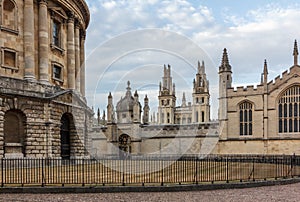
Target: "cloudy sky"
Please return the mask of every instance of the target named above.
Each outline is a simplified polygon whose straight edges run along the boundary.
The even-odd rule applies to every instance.
[[[87,97],[89,105],[104,110],[107,104],[107,94],[111,91],[114,97],[114,105],[124,95],[127,81],[130,80],[132,91],[138,90],[141,102],[146,93],[150,99],[150,107],[152,112],[157,111],[157,104],[158,86],[163,73],[163,64],[171,64],[173,81],[176,85],[177,105],[181,105],[182,92],[186,92],[188,101],[191,101],[192,82],[195,75],[197,62],[204,60],[210,84],[212,111],[212,118],[217,118],[218,72],[223,49],[228,48],[229,57],[233,70],[233,80],[234,86],[246,85],[259,83],[264,59],[268,60],[269,76],[269,81],[293,65],[292,53],[294,40],[300,40],[300,5],[297,0],[282,0],[278,1],[256,0],[246,0],[242,1],[228,0],[122,0],[115,1],[109,0],[86,0],[91,12],[91,21],[87,33],[86,47]]]

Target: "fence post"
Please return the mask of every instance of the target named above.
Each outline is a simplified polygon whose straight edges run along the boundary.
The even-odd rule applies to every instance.
[[[42,172],[42,187],[44,187],[44,178],[45,180],[44,171],[44,158],[39,159],[42,161],[42,170],[41,168]]]
[[[85,184],[85,172],[84,174],[85,169],[84,168],[85,164],[84,160],[85,160],[83,157],[82,162],[82,185],[84,188]]]
[[[291,157],[291,158],[290,162],[291,160],[290,165],[291,163],[290,167],[291,165],[291,178],[293,178],[293,170],[295,158],[295,152]]]
[[[3,162],[4,164],[4,160],[2,157],[1,162],[1,176],[2,182],[1,183],[1,187],[4,187],[4,171],[3,166],[4,168]]]
[[[255,181],[255,175],[254,177],[255,173],[255,158],[253,156],[253,170],[251,171],[253,171],[252,175],[253,177],[253,181]]]
[[[226,170],[227,168],[226,173],[226,183],[229,183],[229,165],[228,156],[226,156]]]
[[[125,170],[124,161],[126,160],[122,159],[121,162],[122,160],[122,186],[125,186]]]
[[[163,171],[164,173],[163,164],[163,159],[161,159],[161,186],[164,186],[164,174]]]

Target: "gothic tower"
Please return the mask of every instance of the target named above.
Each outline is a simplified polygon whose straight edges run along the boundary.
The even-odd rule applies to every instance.
[[[229,63],[229,61],[226,48],[225,48],[223,52],[223,55],[221,65],[219,68],[219,110],[218,114],[220,126],[220,133],[222,133],[222,137],[219,138],[223,139],[226,139],[227,137],[227,98],[227,89],[232,87],[232,75],[231,66]]]
[[[198,71],[196,75],[196,79],[194,79],[193,86],[193,95],[192,116],[192,122],[195,123],[209,122],[210,120],[210,105],[209,82],[206,77],[204,60],[201,65],[199,61],[198,62]]]
[[[159,89],[159,93],[158,100],[159,98],[158,117],[158,123],[161,124],[174,124],[174,114],[176,105],[175,88],[175,84],[172,83],[171,71],[171,67],[172,66],[168,65],[168,69],[164,64],[164,75],[162,79],[162,83],[160,83]]]

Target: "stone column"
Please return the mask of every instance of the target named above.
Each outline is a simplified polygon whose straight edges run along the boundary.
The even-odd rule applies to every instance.
[[[81,75],[80,71],[81,73],[80,65],[81,67],[80,60],[80,30],[78,22],[77,21],[75,28],[75,69],[76,85],[76,89],[79,93],[80,91]]]
[[[24,0],[24,57],[25,63],[24,78],[28,80],[34,80],[36,79],[35,74],[35,56],[34,52],[35,48],[34,46],[35,42],[34,37],[34,15],[33,0]]]
[[[85,35],[86,37],[85,32],[84,30],[81,36],[81,40],[80,55],[80,60],[81,64],[80,69],[81,69],[80,74],[80,91],[83,97],[84,95],[85,97]]]
[[[69,17],[67,25],[67,65],[68,69],[67,67],[68,73],[67,72],[68,81],[68,88],[71,89],[75,89],[75,54],[74,35],[74,15],[73,13],[69,13]]]
[[[39,77],[41,82],[46,84],[49,83],[49,64],[48,51],[49,47],[48,22],[47,0],[40,0],[39,3]]]

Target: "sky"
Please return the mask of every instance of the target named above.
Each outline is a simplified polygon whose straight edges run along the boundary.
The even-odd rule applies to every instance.
[[[173,81],[176,86],[177,105],[181,105],[182,93],[186,92],[187,101],[191,102],[192,85],[197,69],[198,60],[205,62],[207,76],[210,82],[211,104],[211,119],[217,119],[218,97],[218,68],[221,61],[223,49],[227,48],[233,73],[233,86],[256,85],[260,83],[264,60],[268,61],[269,82],[293,65],[292,51],[295,39],[300,40],[300,4],[298,0],[246,0],[242,1],[228,0],[122,0],[115,1],[108,0],[86,0],[91,12],[91,21],[87,31],[86,46],[86,95],[89,105],[96,110],[100,108],[101,112],[106,109],[108,92],[112,93],[115,107],[121,97],[125,95],[128,80],[130,80],[132,91],[138,90],[141,105],[146,94],[149,98],[151,113],[157,112],[157,100],[159,84],[163,75],[163,65],[171,64]]]

